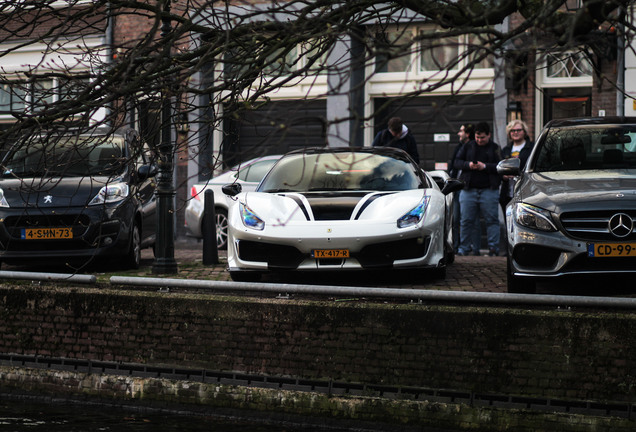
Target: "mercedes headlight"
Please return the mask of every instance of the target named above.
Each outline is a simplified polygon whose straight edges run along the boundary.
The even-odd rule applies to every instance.
[[[245,203],[239,202],[239,207],[240,211],[241,219],[243,223],[246,227],[258,230],[263,230],[265,226],[265,222],[254,213]]]
[[[397,221],[397,228],[403,228],[415,225],[421,221],[426,211],[428,204],[430,200],[430,196],[426,195],[419,204],[401,217]]]
[[[97,195],[89,202],[89,205],[94,205],[117,202],[122,200],[128,197],[129,193],[129,186],[125,183],[122,182],[110,184],[101,188]]]
[[[535,206],[523,203],[519,203],[515,205],[514,212],[514,220],[520,225],[528,228],[551,232],[553,231],[557,231],[557,229],[551,220],[550,212]]]

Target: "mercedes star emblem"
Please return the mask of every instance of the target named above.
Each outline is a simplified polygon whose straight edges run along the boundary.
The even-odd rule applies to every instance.
[[[634,223],[631,217],[624,213],[618,213],[610,218],[608,226],[610,231],[614,236],[619,238],[623,238],[627,236],[632,232],[634,227]]]

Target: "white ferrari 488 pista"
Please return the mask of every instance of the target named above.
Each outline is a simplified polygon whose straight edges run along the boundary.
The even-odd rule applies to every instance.
[[[432,177],[425,172],[403,151],[391,148],[328,148],[304,149],[286,154],[273,166],[255,191],[243,192],[237,183],[224,186],[223,191],[237,201],[230,207],[228,230],[228,268],[233,280],[258,280],[265,272],[428,269],[434,277],[444,277],[447,264],[453,261],[451,211],[446,195],[461,188],[463,184],[455,179],[448,179],[441,190]]]

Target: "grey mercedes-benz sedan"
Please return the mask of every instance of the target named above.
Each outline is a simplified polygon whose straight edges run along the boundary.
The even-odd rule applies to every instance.
[[[549,122],[542,131],[524,169],[520,171],[518,159],[507,159],[499,163],[498,170],[501,175],[516,175],[513,199],[506,208],[508,292],[535,293],[537,281],[569,275],[624,273],[636,273],[636,232],[634,228],[636,217],[636,118],[608,117],[559,120]]]

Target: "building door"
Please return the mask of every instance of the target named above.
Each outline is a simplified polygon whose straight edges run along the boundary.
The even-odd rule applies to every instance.
[[[462,123],[476,123],[486,121],[493,129],[493,95],[469,95],[453,97],[446,96],[438,97],[422,97],[405,100],[401,99],[375,98],[374,103],[376,114],[374,121],[374,135],[386,127],[389,118],[396,116],[400,117],[413,134],[418,147],[421,167],[427,170],[441,169],[447,171],[449,162],[458,143],[457,133]]]
[[[549,88],[544,90],[544,124],[553,119],[558,119],[576,117],[589,117],[591,114],[591,88],[565,88],[553,89]]]
[[[256,110],[242,112],[236,119],[232,118],[224,121],[224,131],[225,138],[221,146],[224,165],[231,166],[254,157],[273,154],[282,154],[292,150],[308,147],[324,147],[326,143],[326,100],[297,101],[278,101],[272,102]]]

